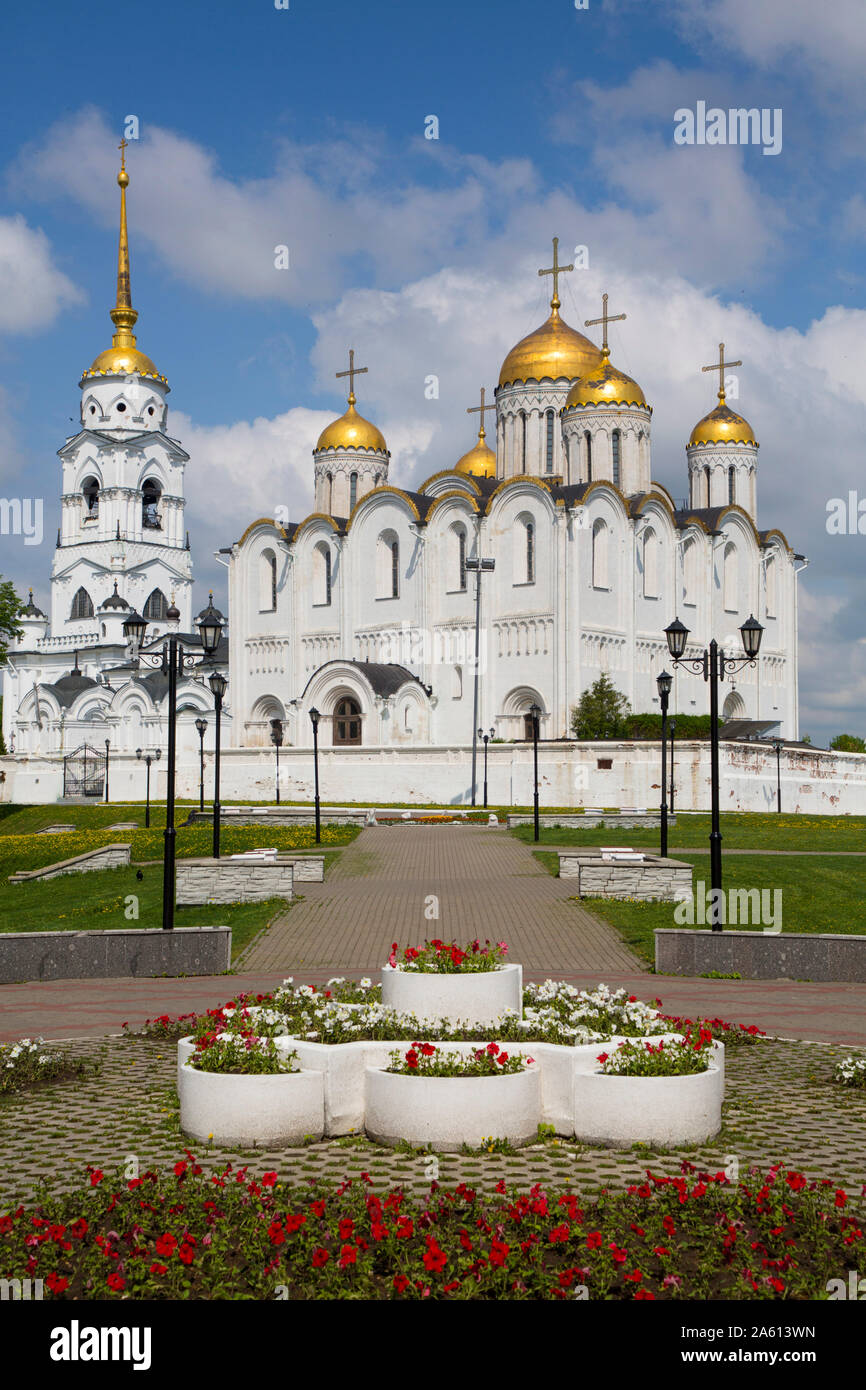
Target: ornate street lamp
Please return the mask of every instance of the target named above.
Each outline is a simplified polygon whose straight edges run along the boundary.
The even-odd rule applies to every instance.
[[[675,791],[674,768],[674,749],[675,743],[676,721],[672,719],[669,724],[670,752],[670,780],[669,803],[669,814],[672,819],[675,812]]]
[[[756,665],[764,627],[752,616],[739,627],[745,656],[738,658],[727,657],[714,638],[701,655],[689,659],[684,656],[689,630],[676,618],[665,630],[669,651],[675,665],[683,665],[701,675],[710,687],[711,798],[710,864],[713,895],[710,911],[710,923],[713,931],[721,931],[722,855],[720,821],[718,698],[718,685],[728,672],[733,674],[747,665]]]
[[[204,737],[208,727],[207,722],[204,718],[200,717],[195,720],[195,727],[198,733],[200,741],[200,812],[204,812]]]
[[[529,712],[532,719],[534,766],[534,792],[533,796],[534,816],[534,841],[539,842],[539,804],[538,781],[538,751],[539,723],[542,710],[536,702],[530,706]]]
[[[136,758],[144,761],[146,765],[146,813],[145,828],[150,828],[150,774],[151,762],[160,760],[161,754],[161,749],[157,749],[154,754],[144,753],[140,747],[136,751]]]
[[[322,714],[314,707],[309,712],[313,730],[314,752],[314,793],[315,815],[315,838],[316,844],[320,844],[320,810],[319,787],[318,744],[318,726]]]
[[[776,754],[777,770],[777,813],[781,814],[781,781],[780,764],[781,752],[784,746],[784,739],[779,737],[774,737],[772,741]]]
[[[177,684],[185,669],[202,663],[197,653],[185,651],[176,633],[171,633],[163,643],[161,653],[150,653],[138,659],[162,672],[168,681],[168,731],[166,809],[166,823],[164,835],[163,909],[163,929],[170,930],[174,928],[175,893],[176,828],[174,823],[175,809],[177,698]],[[197,621],[205,657],[212,657],[218,645],[224,624],[222,617],[213,606],[211,593],[209,607]],[[125,620],[123,627],[124,635],[139,654],[148,622],[136,612]]]
[[[105,803],[109,804],[109,768],[110,746],[110,741],[107,737],[105,740],[105,796],[104,794]]]
[[[276,761],[276,804],[280,805],[279,761],[279,751],[284,739],[283,722],[278,718],[273,718],[270,720],[271,730],[271,740],[275,747]]]
[[[667,774],[666,759],[667,715],[670,692],[672,687],[672,676],[666,670],[657,675],[657,686],[661,703],[661,792],[660,815],[660,854],[664,859],[668,853],[668,832],[666,788]]]
[[[472,767],[471,784],[472,782],[471,803],[475,807],[476,801],[477,734],[476,729],[478,716],[479,694],[481,590],[482,574],[494,571],[495,567],[494,558],[467,558],[464,562],[464,571],[476,573],[475,650],[474,667]]]
[[[488,745],[489,741],[495,734],[495,728],[491,728],[489,733],[480,728],[477,731],[477,736],[483,740],[484,748],[484,768],[483,791],[483,805],[486,810],[488,804]]]
[[[214,791],[212,856],[216,859],[220,859],[220,820],[221,816],[220,787],[221,718],[223,701],[227,686],[227,679],[218,671],[213,671],[208,678],[208,683],[214,697],[215,709]]]

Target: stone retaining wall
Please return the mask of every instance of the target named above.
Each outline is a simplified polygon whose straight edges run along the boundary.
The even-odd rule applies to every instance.
[[[714,971],[747,979],[785,979],[814,982],[866,982],[866,935],[815,934],[724,929],[718,932],[684,927],[655,929],[655,964],[658,974],[698,976]]]
[[[0,935],[0,984],[42,980],[214,975],[229,970],[231,960],[231,929],[227,926],[181,928],[169,931],[159,929],[133,929],[62,932],[12,933]]]
[[[277,856],[275,860],[246,862],[240,859],[183,859],[177,861],[176,900],[180,906],[257,901],[278,897],[290,900],[294,897],[294,861],[286,856]]]
[[[553,814],[539,814],[539,824],[541,828],[567,828],[588,829],[602,827],[613,829],[651,829],[660,827],[660,813],[626,812],[593,812],[578,814],[565,813]],[[534,824],[534,815],[522,814],[508,814],[507,821],[508,827]],[[668,826],[676,825],[676,816],[668,816]]]
[[[564,879],[575,879],[578,897],[630,898],[643,900],[686,901],[692,897],[692,866],[680,861],[648,855],[639,863],[604,861],[597,851],[587,850],[582,852],[560,852],[559,857],[559,876]]]
[[[28,881],[49,879],[67,874],[87,872],[117,867],[129,866],[131,850],[129,844],[111,844],[32,871],[19,871],[9,877],[9,883],[23,883]]]

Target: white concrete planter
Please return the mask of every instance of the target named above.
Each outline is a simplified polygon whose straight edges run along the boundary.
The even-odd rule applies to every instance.
[[[321,1073],[305,1070],[277,1075],[259,1074],[248,1075],[202,1072],[185,1062],[179,1069],[180,1124],[184,1133],[195,1141],[254,1148],[283,1147],[302,1143],[306,1137],[322,1138],[324,1130],[323,1078]]]
[[[382,1003],[386,1008],[413,1015],[420,1020],[437,1022],[443,1019],[469,1024],[493,1025],[508,1009],[518,1014],[522,1012],[523,979],[522,966],[518,964],[505,964],[491,971],[448,974],[399,970],[387,965],[382,970]]]
[[[520,1073],[488,1077],[414,1077],[369,1067],[366,1072],[366,1131],[375,1141],[392,1146],[403,1140],[417,1146],[428,1146],[437,1151],[459,1151],[463,1143],[476,1148],[486,1137],[504,1138],[517,1147],[536,1138],[541,1115],[541,1075],[535,1065]]]
[[[574,1131],[576,1138],[586,1142],[625,1147],[638,1142],[669,1146],[702,1142],[719,1132],[724,1088],[722,1073],[712,1062],[706,1072],[674,1077],[629,1077],[604,1075],[599,1068],[591,1072],[575,1071],[573,1097]]]

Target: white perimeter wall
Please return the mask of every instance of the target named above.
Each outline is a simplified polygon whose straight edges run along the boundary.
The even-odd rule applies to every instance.
[[[471,748],[380,749],[362,748],[320,751],[320,790],[322,801],[379,804],[390,802],[465,805],[471,800]],[[657,808],[660,801],[660,744],[600,742],[596,743],[543,743],[539,745],[540,805]],[[866,814],[866,755],[790,749],[782,753],[782,811],[823,814]],[[721,745],[721,810],[774,811],[776,806],[776,758],[773,749],[747,742]],[[57,758],[0,757],[0,800],[29,804],[56,802],[62,795],[62,762]],[[275,761],[272,749],[226,750],[222,755],[221,800],[225,805],[234,800],[274,800]],[[531,744],[488,745],[488,798],[491,805],[531,804],[533,761]],[[675,744],[675,806],[685,810],[709,810],[710,745],[683,741]],[[311,750],[286,748],[280,754],[281,797],[287,801],[313,798],[313,763]],[[144,800],[145,766],[130,755],[114,754],[110,762],[110,801]],[[177,796],[198,798],[199,761],[185,754],[178,765]],[[166,769],[164,761],[151,767],[151,791],[155,800],[165,797]],[[212,757],[206,754],[205,801],[213,798]],[[483,749],[478,745],[478,804],[482,801]],[[603,760],[611,761],[610,769],[598,768]]]

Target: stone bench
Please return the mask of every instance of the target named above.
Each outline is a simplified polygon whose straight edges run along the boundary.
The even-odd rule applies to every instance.
[[[179,906],[258,901],[274,898],[292,899],[294,895],[294,860],[288,856],[278,856],[272,860],[246,860],[242,858],[179,859],[176,864],[176,900]]]
[[[129,866],[131,852],[129,844],[112,844],[30,871],[18,871],[9,877],[8,882],[18,884],[39,880],[44,880],[68,874],[89,872],[112,868]]]
[[[685,901],[692,897],[692,866],[683,862],[650,854],[604,855],[596,848],[559,851],[559,876],[564,879],[575,879],[578,897],[675,901]]]

